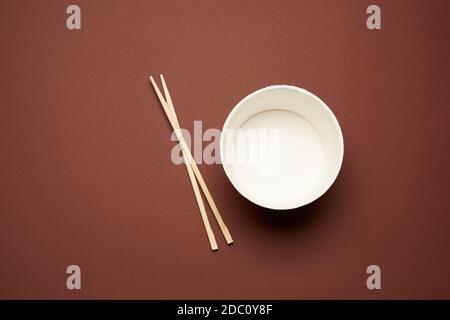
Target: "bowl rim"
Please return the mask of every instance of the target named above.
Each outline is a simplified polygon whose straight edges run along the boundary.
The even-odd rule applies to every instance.
[[[312,203],[326,193],[334,183],[342,167],[344,152],[344,143],[342,130],[336,117],[332,111],[324,101],[314,94],[307,90],[296,86],[283,84],[284,85],[270,85],[252,92],[242,99],[236,104],[228,115],[225,121],[221,132],[220,141],[220,156],[222,168],[223,168],[227,177],[235,189],[244,197],[256,205],[269,209],[276,210],[292,210]],[[233,180],[228,168],[224,163],[224,133],[234,115],[248,100],[261,93],[267,91],[275,90],[278,89],[285,89],[292,90],[298,93],[307,95],[318,101],[318,103],[327,113],[333,123],[337,133],[341,151],[338,156],[338,165],[334,173],[331,175],[327,184],[317,192],[311,196],[306,198],[306,201],[299,201],[293,206],[271,206],[261,203],[242,190],[240,188]]]

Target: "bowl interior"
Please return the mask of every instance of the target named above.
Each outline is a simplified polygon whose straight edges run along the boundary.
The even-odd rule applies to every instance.
[[[324,102],[306,90],[290,86],[271,86],[252,93],[237,104],[226,120],[221,137],[221,160],[226,173],[233,185],[244,197],[261,206],[273,209],[293,209],[312,202],[326,192],[336,178],[341,166],[343,157],[343,140],[340,127],[334,115]]]

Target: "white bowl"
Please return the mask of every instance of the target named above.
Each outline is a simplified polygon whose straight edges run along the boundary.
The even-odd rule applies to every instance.
[[[251,201],[263,207],[280,210],[298,208],[314,201],[326,192],[336,179],[342,165],[344,148],[342,132],[337,119],[327,105],[315,95],[301,88],[285,85],[275,85],[264,88],[252,93],[239,102],[233,109],[226,120],[222,132],[220,144],[221,159],[226,175],[238,192]]]

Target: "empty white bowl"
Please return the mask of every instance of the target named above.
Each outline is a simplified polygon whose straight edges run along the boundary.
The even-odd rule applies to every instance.
[[[226,119],[222,132],[220,144],[221,159],[226,175],[239,193],[256,204],[271,209],[294,209],[305,205],[315,200],[325,193],[334,182],[340,170],[343,159],[344,144],[341,129],[335,116],[326,104],[315,95],[301,88],[285,85],[276,85],[264,88],[250,94],[237,104]]]

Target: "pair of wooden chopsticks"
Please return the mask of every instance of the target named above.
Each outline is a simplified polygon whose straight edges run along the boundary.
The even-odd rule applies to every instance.
[[[151,75],[149,78],[152,85],[158,97],[168,119],[176,135],[181,147],[185,164],[198,205],[211,248],[213,251],[218,249],[217,243],[214,234],[212,230],[207,216],[205,207],[198,185],[199,184],[206,198],[223,235],[229,245],[234,242],[229,231],[222,219],[215,203],[198,168],[196,163],[192,156],[191,152],[184,139],[181,133],[180,127],[170,94],[163,75],[160,76],[165,98]]]

